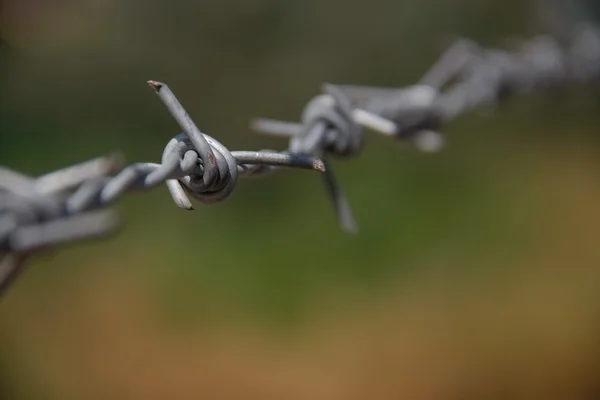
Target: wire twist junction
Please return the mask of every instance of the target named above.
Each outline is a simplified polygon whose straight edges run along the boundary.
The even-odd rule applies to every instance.
[[[112,155],[69,167],[35,179],[0,167],[0,255],[4,254],[0,266],[0,295],[15,277],[27,256],[36,251],[75,240],[105,235],[117,226],[116,214],[109,210],[98,210],[110,205],[127,192],[153,188],[165,182],[173,200],[178,207],[189,210],[193,207],[188,195],[206,204],[210,204],[225,200],[231,195],[240,176],[261,176],[282,167],[290,167],[320,171],[325,171],[325,164],[317,157],[270,150],[252,151],[230,151],[220,142],[199,130],[167,85],[154,81],[148,81],[149,85],[153,88],[184,131],[169,141],[163,151],[161,163],[135,163],[117,173],[122,161],[120,157]]]
[[[328,193],[332,201],[341,228],[348,232],[356,232],[356,225],[348,204],[334,178],[332,169],[326,159],[327,155],[349,158],[357,154],[363,143],[362,127],[368,127],[378,133],[396,138],[426,152],[440,151],[446,143],[441,128],[459,116],[478,108],[493,107],[511,96],[584,83],[596,83],[600,78],[600,30],[597,26],[583,24],[575,30],[569,44],[563,45],[548,35],[541,35],[530,40],[521,42],[515,51],[484,49],[468,39],[459,39],[451,45],[416,85],[398,88],[327,84],[323,86],[324,93],[313,98],[304,109],[300,124],[262,118],[252,120],[251,128],[259,133],[290,137],[289,148],[300,153],[322,157],[327,164],[327,172],[322,175]]]

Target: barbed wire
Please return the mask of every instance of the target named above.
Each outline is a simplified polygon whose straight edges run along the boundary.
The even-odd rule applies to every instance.
[[[322,93],[309,101],[302,112],[300,124],[259,117],[251,122],[251,128],[258,133],[289,137],[289,150],[296,153],[314,155],[322,158],[328,168],[322,175],[326,191],[331,200],[341,228],[348,232],[357,232],[357,226],[347,201],[336,180],[328,157],[349,158],[356,155],[364,145],[363,128],[369,128],[383,135],[397,138],[423,151],[434,152],[443,148],[445,141],[440,129],[458,116],[478,108],[494,106],[510,96],[527,94],[536,91],[598,81],[600,77],[600,29],[592,24],[582,24],[577,27],[570,43],[565,45],[549,35],[540,35],[528,41],[521,41],[515,50],[486,49],[467,39],[457,39],[445,52],[416,85],[400,88],[390,88],[348,85],[323,84]]]
[[[162,154],[161,163],[135,163],[118,172],[123,158],[115,154],[84,162],[34,179],[6,168],[0,168],[0,253],[5,255],[0,264],[0,295],[4,292],[17,275],[25,259],[33,252],[73,241],[107,234],[117,226],[117,218],[113,211],[100,209],[110,205],[127,192],[150,189],[165,182],[175,204],[182,209],[192,210],[193,206],[188,195],[206,204],[222,201],[230,196],[240,176],[262,176],[282,167],[289,167],[320,171],[325,169],[324,163],[317,157],[270,150],[252,151],[230,151],[222,144],[210,136],[201,132],[166,84],[149,80],[149,85],[153,88],[183,131],[168,142]]]
[[[223,201],[231,195],[239,177],[263,176],[283,167],[299,168],[319,171],[341,227],[345,232],[357,232],[357,227],[348,202],[337,182],[329,157],[350,158],[357,155],[364,146],[364,128],[389,137],[394,137],[422,151],[433,152],[443,148],[445,141],[441,129],[458,116],[479,108],[494,106],[508,97],[558,87],[595,82],[600,79],[600,31],[594,25],[582,25],[566,45],[545,34],[520,43],[515,50],[486,49],[467,39],[460,39],[448,48],[416,85],[399,88],[389,88],[325,83],[321,92],[306,104],[299,123],[260,118],[251,122],[252,129],[259,132],[289,138],[288,150],[231,151],[211,136],[201,132],[167,85],[154,81],[148,82],[184,132],[170,139],[163,151],[160,163],[135,163],[123,169],[123,158],[118,154],[112,154],[33,178],[0,166],[0,296],[21,270],[25,261],[32,253],[74,241],[106,235],[115,230],[119,221],[114,211],[106,208],[126,193],[150,189],[165,183],[176,206],[188,210],[194,209],[190,197],[206,204]]]

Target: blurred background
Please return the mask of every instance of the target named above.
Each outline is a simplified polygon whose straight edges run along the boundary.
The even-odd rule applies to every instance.
[[[4,399],[520,399],[591,399],[600,397],[600,255],[599,88],[581,88],[516,98],[491,112],[467,114],[445,127],[449,146],[439,154],[420,154],[386,138],[369,133],[364,151],[356,159],[334,163],[359,225],[359,236],[341,233],[315,173],[286,170],[264,179],[241,182],[229,200],[185,213],[173,205],[165,187],[126,197],[115,206],[124,219],[120,231],[105,240],[82,243],[37,255],[0,303],[0,397]],[[3,0],[0,13],[0,164],[34,176],[119,149],[129,162],[158,161],[164,146],[180,129],[145,81],[152,79],[167,82],[200,128],[233,150],[284,149],[286,141],[258,135],[249,130],[250,119],[260,116],[297,121],[304,104],[326,83],[404,87],[417,81],[456,35],[466,36],[485,46],[505,47],[511,38],[527,38],[550,29],[552,18],[568,13],[540,13],[539,1],[416,0],[179,0]]]

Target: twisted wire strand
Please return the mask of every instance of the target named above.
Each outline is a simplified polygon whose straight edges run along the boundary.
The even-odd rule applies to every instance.
[[[123,160],[117,153],[68,167],[42,176],[35,179],[0,166],[0,296],[19,274],[25,261],[34,251],[61,244],[105,235],[116,227],[118,222],[116,214],[111,210],[96,210],[70,216],[63,212],[62,202],[69,192],[88,179],[116,172]]]
[[[323,158],[328,170],[322,175],[328,195],[332,202],[341,228],[347,232],[357,232],[357,227],[345,197],[336,182],[327,156],[350,158],[359,152],[363,144],[363,128],[368,128],[380,134],[397,138],[421,151],[432,152],[442,150],[446,140],[439,129],[462,114],[486,107],[493,107],[512,96],[573,85],[597,83],[600,79],[600,28],[592,24],[582,24],[577,26],[568,44],[564,45],[549,35],[540,35],[530,40],[520,42],[516,50],[485,49],[468,39],[460,38],[453,43],[415,85],[398,88],[324,84],[321,93],[309,101],[303,110],[300,124],[264,118],[253,119],[250,128],[259,133],[289,138],[289,149],[302,154],[312,154]]]
[[[189,196],[205,204],[210,204],[225,200],[232,194],[239,177],[252,177],[263,176],[283,167],[297,168],[324,172],[325,164],[318,157],[271,150],[249,151],[230,151],[214,138],[200,131],[166,84],[149,80],[149,85],[153,88],[183,131],[168,142],[162,153],[161,163],[136,163],[120,170],[122,158],[115,154],[89,161],[34,178],[0,167],[0,255],[4,255],[0,262],[0,296],[14,280],[28,256],[34,252],[77,240],[105,235],[115,229],[118,221],[113,211],[101,209],[109,206],[126,193],[138,190],[148,190],[165,182],[175,205],[188,211],[193,209]]]
[[[122,161],[119,155],[109,155],[34,178],[0,167],[0,295],[4,292],[32,253],[76,240],[104,235],[114,230],[119,223],[113,211],[104,209],[127,192],[149,189],[165,183],[175,204],[180,208],[193,210],[190,197],[207,204],[223,201],[231,195],[239,177],[262,176],[283,167],[318,170],[341,226],[346,232],[357,232],[357,227],[348,203],[336,180],[328,157],[350,158],[357,155],[364,146],[364,127],[383,135],[396,137],[424,151],[438,151],[444,143],[440,128],[460,115],[484,106],[493,106],[508,97],[556,87],[597,82],[600,77],[600,34],[597,27],[589,25],[580,27],[567,47],[547,35],[520,44],[516,51],[485,49],[466,39],[460,39],[451,46],[416,85],[400,88],[323,84],[321,93],[310,101],[303,110],[300,124],[259,118],[252,123],[253,130],[289,138],[288,150],[230,151],[214,138],[201,132],[165,83],[148,81],[184,132],[169,140],[163,152],[160,163],[137,163],[120,170]]]

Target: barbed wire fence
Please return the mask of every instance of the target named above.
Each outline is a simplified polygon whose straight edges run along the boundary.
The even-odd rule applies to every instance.
[[[148,81],[149,85],[154,89],[183,131],[168,142],[162,154],[161,163],[135,163],[119,171],[123,159],[117,155],[110,155],[69,167],[34,179],[6,168],[0,168],[0,252],[5,253],[0,265],[0,296],[17,276],[28,256],[35,252],[69,242],[109,234],[117,225],[117,217],[113,211],[104,209],[126,193],[136,190],[146,190],[165,183],[175,204],[182,209],[193,210],[189,196],[205,204],[210,204],[225,200],[231,195],[239,177],[262,176],[284,167],[323,171],[325,167],[323,162],[317,157],[270,150],[252,151],[230,151],[215,139],[201,132],[167,85],[154,81]]]
[[[467,39],[459,39],[445,52],[415,86],[392,88],[332,84],[324,84],[321,93],[309,101],[302,112],[299,124],[260,117],[251,123],[253,131],[288,138],[288,150],[231,151],[212,137],[201,132],[166,84],[154,81],[149,83],[183,131],[168,142],[162,154],[160,163],[137,163],[122,169],[124,159],[116,153],[33,178],[0,166],[0,297],[20,273],[28,257],[36,252],[66,243],[108,235],[118,227],[118,216],[108,207],[127,192],[148,190],[165,183],[176,206],[188,210],[194,209],[189,196],[205,204],[213,204],[227,199],[234,190],[239,177],[263,176],[285,167],[306,169],[319,172],[341,228],[346,232],[357,232],[357,226],[346,198],[339,186],[330,161],[330,157],[350,159],[363,149],[365,128],[409,144],[420,151],[434,152],[442,149],[445,142],[442,128],[458,116],[480,108],[492,107],[513,96],[574,85],[599,83],[600,79],[600,29],[592,24],[581,24],[566,44],[546,34],[520,43],[515,50],[486,49]]]
[[[289,138],[289,151],[322,157],[327,167],[323,177],[325,188],[332,202],[341,228],[349,232],[355,232],[357,228],[348,203],[333,174],[329,156],[348,159],[358,154],[364,143],[363,127],[370,127],[377,133],[396,138],[422,151],[431,152],[442,150],[445,142],[441,129],[460,115],[478,109],[495,106],[513,96],[581,84],[591,84],[600,82],[600,28],[588,24],[579,26],[568,45],[561,45],[558,40],[548,35],[542,35],[520,43],[515,51],[482,48],[469,39],[459,39],[452,44],[416,85],[400,88],[324,84],[323,92],[309,101],[302,112],[300,124],[264,118],[255,119],[251,126],[256,132]]]

